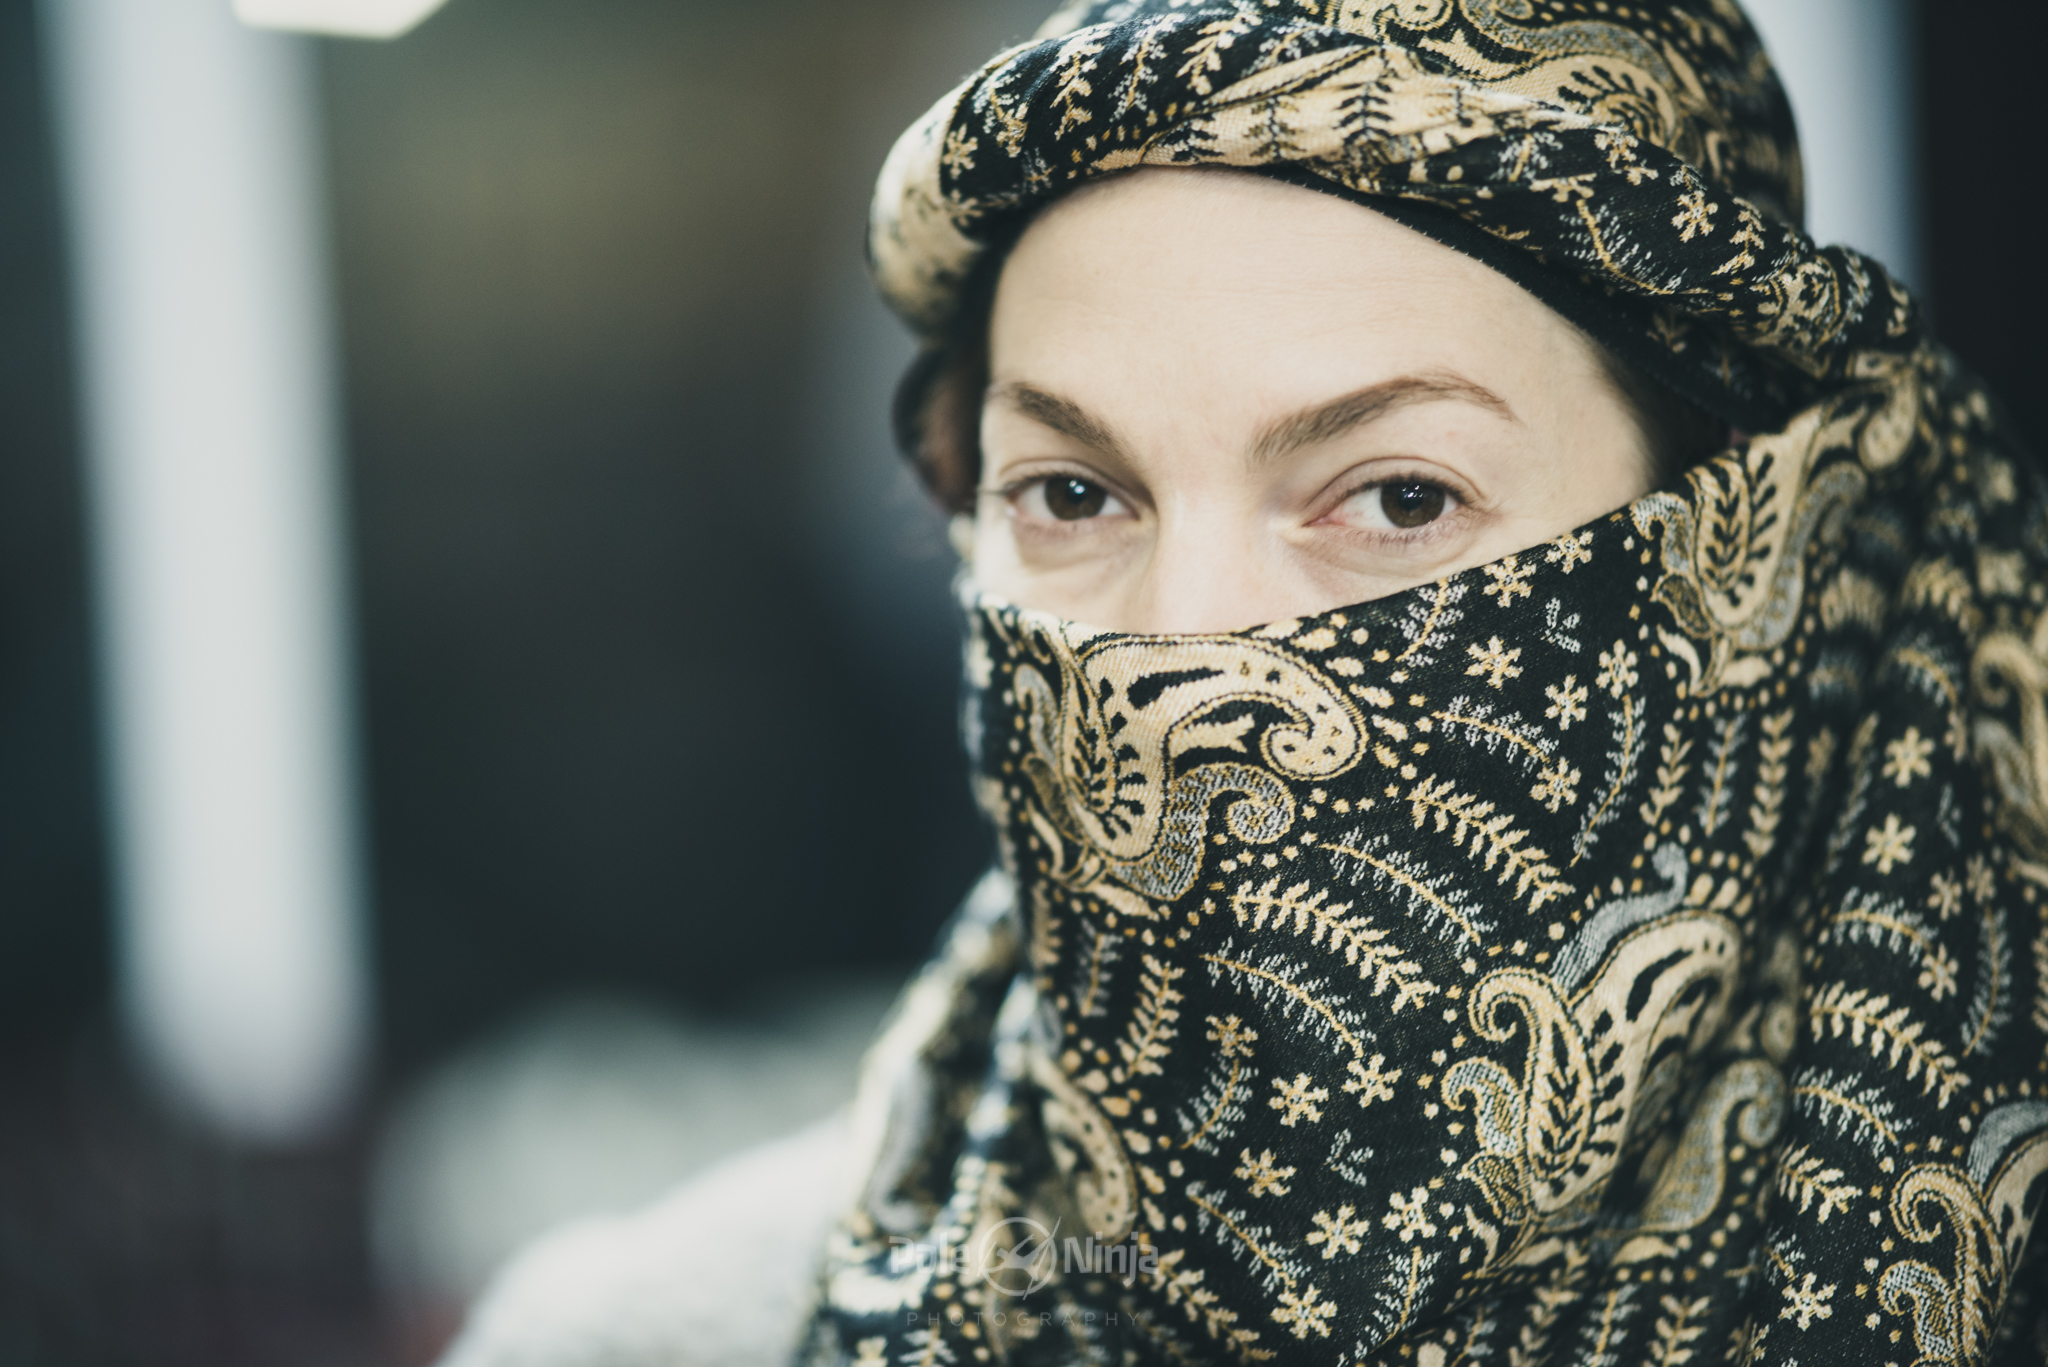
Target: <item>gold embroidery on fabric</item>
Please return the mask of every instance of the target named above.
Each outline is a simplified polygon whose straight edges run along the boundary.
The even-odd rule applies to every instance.
[[[872,243],[877,282],[928,342],[942,339],[970,268],[1018,216],[1072,183],[1138,165],[1264,168],[1438,211],[1608,305],[1671,382],[1748,430],[1674,486],[1545,544],[1391,598],[1232,635],[1135,638],[971,600],[966,734],[1005,870],[968,907],[887,1034],[863,1086],[870,1182],[832,1243],[811,1358],[818,1362],[1333,1362],[1411,1367],[1558,1362],[1984,1362],[2048,1171],[2048,489],[1997,428],[1987,396],[1925,333],[1908,297],[1875,263],[1797,232],[1800,169],[1785,107],[1754,34],[1727,0],[1599,7],[1532,0],[1089,0],[952,92],[897,145],[878,187]],[[1052,1275],[1014,1294],[982,1274],[1035,1257],[1058,1238]],[[965,1260],[930,1256],[1022,1222],[1043,1232]]]

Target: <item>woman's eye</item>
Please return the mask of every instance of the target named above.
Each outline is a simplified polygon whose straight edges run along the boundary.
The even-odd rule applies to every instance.
[[[1382,512],[1393,525],[1404,528],[1421,526],[1436,520],[1445,510],[1447,502],[1446,491],[1440,486],[1417,481],[1391,483],[1380,486],[1379,501]]]
[[[1079,477],[1061,475],[1038,480],[1022,491],[1023,512],[1066,522],[1078,521],[1100,517],[1106,512],[1122,512],[1122,504],[1111,495],[1105,486]]]
[[[1456,506],[1456,498],[1443,485],[1420,479],[1396,479],[1360,490],[1347,500],[1335,519],[1350,525],[1381,529],[1416,529],[1437,521]]]

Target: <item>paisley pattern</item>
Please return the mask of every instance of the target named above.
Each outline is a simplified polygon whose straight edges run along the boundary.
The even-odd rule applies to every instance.
[[[1032,210],[1076,182],[1139,165],[1224,165],[1287,176],[1359,198],[1476,252],[1666,382],[1751,431],[1774,430],[1836,380],[1866,378],[1869,365],[1898,362],[1919,341],[1915,306],[1879,265],[1846,248],[1819,247],[1799,231],[1800,166],[1788,108],[1753,31],[1731,0],[1679,0],[1601,7],[1567,0],[1123,0],[1074,6],[1049,22],[1040,40],[1000,56],[938,104],[896,144],[878,183],[869,240],[875,276],[887,300],[932,344],[941,342],[975,262]]]
[[[2027,1243],[2048,1173],[2048,488],[1878,267],[1797,232],[1797,158],[1769,68],[1732,3],[1572,4],[1519,0],[1080,5],[952,94],[898,146],[878,197],[877,276],[903,311],[932,330],[998,223],[1074,179],[1150,160],[1288,164],[1363,193],[1426,200],[1643,310],[1644,336],[1733,407],[1778,414],[1673,487],[1545,545],[1396,597],[1226,636],[1148,637],[1099,631],[968,595],[966,737],[1002,854],[871,1055],[861,1101],[870,1183],[832,1243],[806,1360],[863,1364],[1012,1363],[1946,1364],[2042,1359],[2041,1242]]]

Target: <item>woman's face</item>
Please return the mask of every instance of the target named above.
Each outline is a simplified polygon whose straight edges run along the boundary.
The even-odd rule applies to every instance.
[[[1138,633],[1218,632],[1308,615],[1387,595],[1549,540],[1647,493],[1651,467],[1641,430],[1584,336],[1532,296],[1480,264],[1351,202],[1235,171],[1143,170],[1081,190],[1042,213],[1017,243],[1000,279],[990,327],[990,378],[981,423],[983,466],[971,553],[980,585],[1019,606]]]

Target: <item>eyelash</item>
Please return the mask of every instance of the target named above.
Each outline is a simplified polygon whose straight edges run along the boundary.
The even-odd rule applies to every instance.
[[[1075,469],[1057,469],[1019,477],[985,492],[991,493],[1013,507],[1017,498],[1035,487],[1042,487],[1056,480],[1070,479],[1105,489],[1109,497],[1129,508],[1134,506],[1134,501],[1118,490],[1115,486],[1094,473]],[[1054,518],[1053,523],[1063,528],[1078,528],[1095,519],[1079,519],[1071,522]]]
[[[1449,533],[1454,518],[1472,506],[1468,495],[1446,480],[1421,471],[1396,471],[1392,473],[1377,473],[1335,498],[1314,522],[1324,522],[1357,497],[1392,486],[1413,483],[1442,491],[1450,505],[1443,515],[1416,528],[1339,526],[1344,532],[1413,545]],[[1030,490],[1060,479],[1073,479],[1105,489],[1110,497],[1130,508],[1134,502],[1093,472],[1076,469],[1058,469],[1021,476],[984,492],[991,493],[1013,507],[1017,498]],[[1095,518],[1066,521],[1058,519],[1042,520],[1044,530],[1060,534],[1076,533]]]
[[[1327,508],[1315,521],[1321,522],[1334,516],[1348,504],[1362,496],[1391,487],[1412,484],[1425,486],[1440,491],[1449,505],[1442,514],[1428,523],[1415,528],[1343,526],[1344,531],[1411,544],[1449,533],[1459,515],[1471,508],[1472,502],[1467,493],[1448,480],[1420,470],[1398,471],[1391,473],[1377,473],[1348,489],[1329,503]]]

